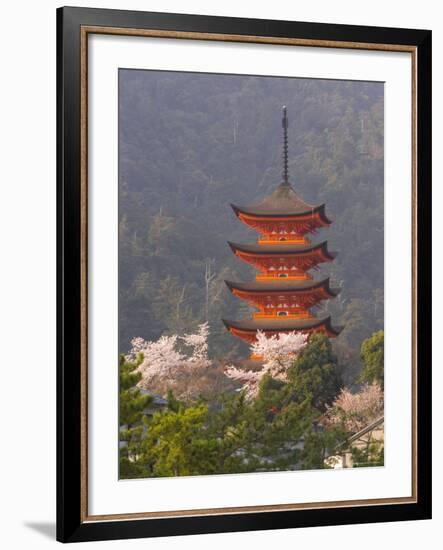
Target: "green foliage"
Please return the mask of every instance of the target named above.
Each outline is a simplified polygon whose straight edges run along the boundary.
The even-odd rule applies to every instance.
[[[218,443],[218,447],[216,469],[216,473],[237,473],[249,471],[255,471],[259,463],[258,458],[253,456],[249,449],[251,440],[250,434],[251,434],[248,423],[251,416],[251,411],[245,399],[243,393],[220,396],[219,400],[213,404],[209,421],[209,428],[214,438]]]
[[[146,477],[146,470],[136,461],[141,453],[141,447],[145,431],[145,418],[144,411],[152,401],[151,395],[143,395],[135,386],[142,376],[135,371],[141,362],[141,357],[135,362],[126,361],[122,354],[119,364],[119,385],[120,389],[119,398],[120,447],[120,478],[127,478]]]
[[[383,389],[384,385],[384,331],[378,331],[370,337],[363,341],[361,348],[361,357],[364,367],[359,380],[363,383],[367,382],[370,383],[377,382]]]
[[[290,369],[288,373],[290,384],[293,389],[294,395],[299,396],[310,397],[311,405],[318,410],[323,412],[327,405],[331,404],[338,392],[342,384],[339,372],[337,358],[333,352],[331,342],[325,335],[316,334],[311,336],[309,344],[300,354],[298,358]]]
[[[176,398],[174,395],[173,391],[169,389],[167,393],[167,397],[168,409],[174,412],[178,412],[180,407],[180,402]]]
[[[120,410],[120,424],[129,426],[139,424],[144,410],[152,400],[152,397],[148,395],[142,395],[139,389],[136,388],[136,384],[141,380],[141,373],[135,372],[142,360],[141,356],[134,362],[126,361],[123,355],[121,355],[119,365],[119,382],[120,394],[119,398]]]
[[[303,457],[302,464],[302,469],[324,469],[329,467],[325,463],[325,459],[332,454],[335,454],[341,443],[345,441],[346,435],[345,431],[339,427],[333,427],[326,430],[322,429],[314,422],[313,429],[307,433],[304,439]]]
[[[361,448],[355,447],[351,447],[353,466],[355,468],[361,467],[376,466],[384,466],[384,441],[370,441],[365,447]]]
[[[206,427],[208,411],[207,406],[201,405],[195,407],[181,408],[176,412],[171,410],[155,414],[150,424],[144,444],[143,461],[150,465],[151,475],[155,477],[172,476],[201,475],[215,473],[218,444]]]

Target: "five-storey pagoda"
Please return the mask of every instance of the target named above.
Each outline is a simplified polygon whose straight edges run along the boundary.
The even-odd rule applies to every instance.
[[[314,280],[309,271],[318,269],[318,264],[332,261],[336,254],[328,251],[326,241],[314,245],[305,236],[331,224],[325,213],[325,205],[313,206],[303,201],[291,187],[288,175],[288,121],[286,107],[283,107],[283,180],[273,193],[257,204],[244,207],[231,205],[238,219],[258,232],[260,236],[256,244],[241,244],[229,242],[231,249],[240,259],[256,268],[258,272],[254,281],[245,283],[225,281],[228,287],[235,296],[247,301],[258,309],[252,319],[235,321],[223,320],[227,328],[233,335],[251,343],[255,341],[257,331],[262,331],[268,336],[283,332],[324,333],[330,337],[336,337],[342,329],[332,326],[330,316],[317,317],[310,310],[322,301],[335,297],[340,289],[330,287],[329,278]]]

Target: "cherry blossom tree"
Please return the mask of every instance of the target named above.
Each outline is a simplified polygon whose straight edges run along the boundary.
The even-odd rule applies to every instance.
[[[197,332],[193,334],[162,336],[156,341],[146,341],[138,336],[131,341],[132,347],[126,358],[130,362],[142,357],[141,362],[137,369],[142,377],[137,386],[149,390],[155,393],[166,394],[168,390],[173,390],[178,398],[185,399],[192,399],[198,392],[199,371],[205,371],[211,364],[208,355],[208,345],[209,327],[207,322],[198,326]]]
[[[287,378],[287,372],[289,368],[297,358],[301,350],[305,347],[307,340],[307,335],[300,333],[293,332],[287,333],[282,333],[268,337],[261,331],[257,331],[256,340],[251,346],[251,351],[253,355],[260,358],[262,362],[259,370],[244,370],[231,365],[225,369],[225,374],[229,377],[242,383],[243,389],[248,399],[252,399],[257,396],[261,380],[267,375],[279,380],[285,381]]]
[[[226,367],[225,371],[226,376],[241,383],[244,391],[247,398],[250,399],[254,398],[258,393],[259,385],[264,375],[263,371],[257,371],[241,369],[231,365]]]
[[[358,393],[352,393],[349,389],[344,388],[332,405],[327,410],[322,423],[326,426],[340,425],[350,432],[354,433],[360,431],[369,424],[382,416],[384,411],[384,404],[383,391],[378,383],[365,384]]]
[[[142,337],[134,338],[131,342],[132,348],[126,358],[129,361],[133,361],[142,354],[143,360],[136,371],[142,373],[142,385],[157,376],[170,376],[176,370],[182,367],[187,357],[177,349],[178,341],[178,335],[171,336],[162,336],[156,341],[145,341]]]
[[[210,362],[208,358],[208,346],[209,328],[209,324],[206,322],[199,326],[197,333],[193,334],[185,334],[181,339],[185,346],[192,349],[192,354],[188,357],[188,361],[202,367],[206,367],[210,365]]]

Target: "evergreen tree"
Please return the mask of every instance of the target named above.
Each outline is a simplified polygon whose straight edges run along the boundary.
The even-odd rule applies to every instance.
[[[311,405],[322,413],[326,408],[335,398],[342,384],[338,364],[337,358],[333,352],[332,346],[330,341],[325,335],[319,334],[315,334],[310,337],[309,345],[304,348],[295,362],[288,372],[291,390],[297,399],[310,397]]]
[[[347,433],[340,426],[336,426],[325,429],[321,428],[318,422],[314,422],[311,429],[304,435],[304,445],[302,457],[302,469],[325,469],[329,467],[325,461],[327,457],[337,453],[346,441]]]
[[[361,348],[361,357],[364,367],[359,380],[363,383],[378,383],[383,389],[384,385],[384,331],[379,331],[363,341]]]
[[[216,473],[216,469],[218,450],[218,443],[211,435],[206,426],[208,411],[207,406],[202,404],[194,407],[184,408],[180,407],[178,411],[168,410],[164,412],[155,414],[152,419],[144,442],[142,460],[151,467],[152,476],[157,477],[183,476],[190,475],[204,475]]]
[[[363,448],[351,447],[352,459],[354,468],[360,467],[377,466],[384,466],[384,441],[379,441],[375,440],[373,441],[369,441],[367,445]]]
[[[141,446],[146,428],[146,418],[144,412],[152,401],[152,396],[148,395],[143,395],[136,385],[141,378],[140,373],[135,372],[142,360],[142,355],[134,362],[127,361],[123,355],[121,355],[119,365],[119,385],[120,389],[119,398],[120,451],[120,479],[129,478],[146,477],[146,472],[144,466],[140,461],[141,453]]]

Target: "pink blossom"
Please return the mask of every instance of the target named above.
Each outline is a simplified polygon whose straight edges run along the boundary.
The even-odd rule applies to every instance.
[[[251,399],[257,396],[260,383],[265,375],[284,381],[287,379],[287,371],[292,364],[297,358],[300,352],[306,344],[307,340],[307,336],[303,334],[294,332],[286,333],[282,333],[268,337],[263,332],[257,331],[257,341],[251,345],[251,352],[256,356],[261,357],[262,362],[260,370],[254,371],[241,370],[232,366],[227,367],[225,374],[229,377],[239,381],[243,384],[243,388],[247,397]]]
[[[279,379],[286,380],[287,374],[287,370],[296,359],[301,350],[305,345],[307,341],[307,335],[293,331],[288,333],[282,333],[268,337],[262,331],[258,331],[256,337],[257,341],[251,345],[251,350],[254,355],[259,356],[263,358],[263,368],[267,374]]]
[[[199,325],[198,332],[194,334],[185,334],[181,339],[185,346],[192,348],[192,354],[188,358],[189,362],[194,362],[200,364],[205,363],[208,367],[210,363],[208,356],[208,342],[207,342],[209,334],[209,325],[207,322]]]
[[[257,395],[260,382],[264,374],[260,371],[256,371],[240,369],[234,366],[230,365],[224,371],[227,376],[232,379],[238,381],[242,384],[247,398],[250,399]]]
[[[174,377],[181,375],[184,371],[195,370],[208,367],[210,362],[207,356],[208,347],[207,340],[209,333],[208,323],[199,326],[197,333],[193,334],[162,336],[156,341],[146,341],[138,336],[131,341],[132,348],[126,357],[131,362],[142,355],[142,362],[136,370],[142,374],[142,378],[138,385],[149,390],[151,385],[156,384],[161,380],[168,380],[172,388],[174,384]]]
[[[349,389],[344,388],[335,401],[327,410],[324,420],[325,424],[334,425],[343,425],[349,432],[358,432],[376,419],[383,415],[384,405],[383,391],[377,383],[364,385],[359,393],[352,393]]]

